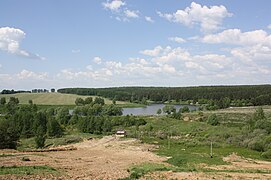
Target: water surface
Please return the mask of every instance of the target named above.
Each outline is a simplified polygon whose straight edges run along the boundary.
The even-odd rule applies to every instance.
[[[166,105],[164,104],[152,104],[145,107],[133,108],[123,108],[123,115],[132,115],[130,114],[137,115],[155,115],[157,114],[157,110],[159,109],[163,110],[161,109]],[[188,105],[172,105],[176,108],[177,112],[179,109],[185,107],[183,106],[187,106],[190,110],[190,111],[193,110],[197,110],[198,108],[198,106]]]

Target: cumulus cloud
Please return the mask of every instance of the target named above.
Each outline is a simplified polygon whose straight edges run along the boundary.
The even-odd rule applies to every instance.
[[[158,46],[153,49],[151,50],[146,50],[140,51],[140,53],[148,56],[158,56],[163,49],[161,46]]]
[[[145,16],[145,20],[148,22],[154,23],[154,21],[151,17],[147,16]]]
[[[227,29],[229,30],[225,30],[222,32],[217,34],[213,34],[207,35],[202,38],[202,42],[207,43],[223,43],[230,44],[247,46],[249,45],[262,44],[271,45],[271,36],[266,32],[262,30],[257,30],[253,31],[243,32],[239,29]]]
[[[225,6],[222,5],[218,6],[211,6],[209,7],[205,6],[201,6],[201,5],[194,2],[192,2],[190,7],[187,7],[183,10],[178,10],[174,13],[167,13],[157,12],[159,16],[164,18],[169,21],[177,23],[180,23],[186,26],[200,25],[201,30],[204,32],[211,32],[216,31],[221,28],[222,23],[224,18],[233,16],[232,15],[232,14],[228,12],[228,11]]]
[[[125,2],[124,2],[121,0],[115,0],[111,1],[112,2],[108,1],[103,3],[102,4],[105,9],[108,9],[113,11],[117,11],[123,6],[125,6]]]
[[[168,39],[168,40],[173,41],[178,43],[182,43],[186,42],[186,40],[180,37],[171,37],[169,38]]]
[[[133,62],[139,63],[145,65],[149,64],[150,63],[146,60],[142,58],[129,58],[130,61]]]
[[[19,73],[17,75],[18,78],[21,79],[30,79],[43,80],[47,78],[48,76],[48,74],[46,73],[37,73],[30,71],[23,69],[25,70],[23,70]]]
[[[239,29],[229,29],[217,34],[207,35],[202,38],[202,42],[207,43],[211,43],[216,44],[221,43],[231,45],[235,45],[238,47],[233,47],[228,50],[232,56],[232,58],[243,63],[242,66],[254,66],[254,69],[258,70],[270,66],[269,61],[271,58],[271,35],[266,32],[262,30],[257,30],[253,31],[243,32]],[[266,70],[261,72],[267,72]]]
[[[99,57],[94,57],[93,60],[93,62],[97,64],[101,64],[102,63],[102,59]]]
[[[3,27],[1,28],[0,29],[0,50],[2,50],[12,54],[16,54],[16,55],[28,58],[39,59],[46,59],[36,54],[34,54],[22,49],[21,50],[20,44],[23,38],[24,40],[26,33],[20,29],[13,28],[9,27]]]
[[[139,18],[139,11],[137,10],[132,10],[128,9],[125,2],[121,0],[114,0],[112,1],[107,1],[102,3],[102,5],[105,9],[110,10],[111,10],[112,13],[114,18],[119,21],[128,22],[129,22],[129,19],[132,19]]]
[[[161,46],[157,46],[150,50],[142,50],[148,56],[144,58],[137,57],[128,59],[127,61],[115,61],[102,59],[98,56],[94,58],[98,62],[103,61],[99,66],[87,66],[83,69],[62,69],[53,79],[58,82],[63,86],[83,86],[109,86],[138,85],[181,85],[195,85],[207,83],[207,84],[244,83],[265,83],[269,82],[271,73],[269,60],[271,52],[271,47],[256,46],[245,46],[233,48],[227,55],[211,53],[199,54],[190,52],[189,50],[179,47]],[[0,74],[0,78],[4,85],[13,82],[39,82],[41,83],[48,82],[48,73],[34,72],[27,70],[23,70],[16,75]]]
[[[136,11],[135,11],[127,9],[124,11],[125,16],[129,18],[138,18],[139,17],[138,13],[140,12]]]

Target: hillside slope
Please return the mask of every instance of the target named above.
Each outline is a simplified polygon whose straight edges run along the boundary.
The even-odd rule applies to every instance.
[[[10,97],[15,97],[19,99],[21,105],[22,104],[27,104],[30,100],[34,101],[32,102],[39,105],[75,105],[75,102],[76,98],[82,98],[84,99],[88,97],[92,97],[95,98],[95,96],[84,96],[71,94],[53,93],[18,93],[16,94],[0,94],[0,98],[2,97],[6,97],[7,102],[8,101]],[[107,104],[111,104],[112,103],[111,100],[107,99],[105,99],[105,103]],[[116,102],[119,104],[123,104],[126,102]]]

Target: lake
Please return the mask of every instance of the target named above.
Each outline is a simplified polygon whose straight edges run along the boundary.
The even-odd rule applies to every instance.
[[[157,110],[159,109],[163,110],[161,109],[166,105],[164,104],[152,104],[145,107],[135,108],[123,108],[123,115],[132,115],[130,114],[137,115],[155,115],[157,114]],[[181,108],[185,106],[186,106],[191,110],[189,111],[193,110],[197,110],[199,107],[197,106],[189,105],[173,105],[177,110],[177,111]]]

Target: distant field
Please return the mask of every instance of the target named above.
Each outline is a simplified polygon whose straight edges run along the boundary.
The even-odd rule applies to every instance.
[[[52,93],[19,93],[15,94],[0,94],[0,98],[2,97],[6,97],[7,101],[8,101],[10,97],[15,97],[19,99],[21,105],[22,104],[28,104],[28,101],[30,100],[34,101],[32,102],[39,105],[74,105],[75,103],[76,98],[82,98],[84,99],[88,97],[92,97],[95,98],[95,96],[83,96],[72,94]],[[111,100],[104,98],[106,104],[111,104],[112,102]],[[131,104],[128,102],[124,102],[118,101],[117,104]]]

